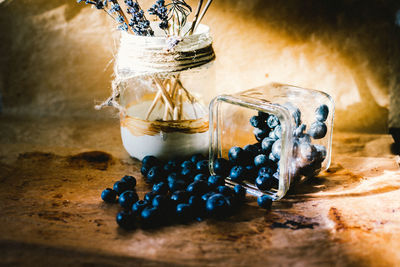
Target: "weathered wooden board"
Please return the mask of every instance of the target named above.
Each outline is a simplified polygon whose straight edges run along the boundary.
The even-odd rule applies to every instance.
[[[236,216],[224,221],[207,221],[185,225],[175,225],[149,231],[139,229],[131,232],[123,231],[117,227],[114,219],[119,207],[105,204],[100,199],[100,192],[127,173],[138,177],[138,192],[142,196],[149,188],[142,180],[138,167],[139,162],[128,157],[121,144],[118,121],[95,121],[56,119],[31,120],[15,118],[0,118],[0,265],[131,265],[135,264],[152,266],[170,264],[176,265],[275,266],[322,266],[327,265],[350,266],[400,266],[400,175],[398,158],[390,153],[391,136],[348,133],[335,133],[334,140],[333,162],[330,170],[300,186],[284,199],[274,204],[271,212],[266,212],[258,208],[253,198],[249,197],[246,204]]]

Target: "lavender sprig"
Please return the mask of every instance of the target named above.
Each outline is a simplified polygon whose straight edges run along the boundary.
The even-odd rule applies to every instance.
[[[168,20],[168,9],[165,5],[165,1],[163,0],[157,0],[156,2],[148,11],[150,15],[154,15],[158,17],[161,21],[159,24],[159,27],[164,30],[168,29],[169,25]]]
[[[151,29],[150,25],[150,21],[146,19],[144,12],[136,1],[130,0],[125,0],[125,4],[128,6],[127,13],[131,15],[132,17],[129,21],[129,25],[134,33],[137,35],[142,36],[153,36],[155,32]]]

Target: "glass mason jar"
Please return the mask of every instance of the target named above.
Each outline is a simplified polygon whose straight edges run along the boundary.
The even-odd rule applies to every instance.
[[[220,158],[230,159],[228,165],[230,169],[227,173],[226,184],[233,185],[239,183],[245,186],[247,192],[256,196],[268,194],[275,200],[282,198],[292,186],[308,177],[314,176],[329,167],[331,159],[331,147],[334,112],[334,102],[328,94],[318,91],[287,85],[275,83],[230,95],[221,95],[213,99],[210,105],[210,171],[213,175],[220,174],[214,167],[217,161],[221,162]]]
[[[113,87],[119,96],[120,121],[122,141],[125,148],[130,155],[140,160],[147,155],[152,155],[162,159],[177,157],[184,157],[196,153],[207,153],[209,144],[208,123],[208,104],[214,95],[215,85],[215,74],[213,66],[215,56],[212,46],[212,40],[207,26],[201,24],[193,35],[182,37],[166,37],[164,33],[154,24],[155,33],[154,37],[137,36],[122,32],[118,53],[116,58],[115,71],[116,78]]]

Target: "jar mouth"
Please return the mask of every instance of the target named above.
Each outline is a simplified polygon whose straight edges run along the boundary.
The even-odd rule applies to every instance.
[[[165,41],[168,37],[165,32],[161,29],[160,29],[158,25],[160,23],[157,21],[153,21],[149,23],[154,31],[154,36],[140,36],[128,33],[129,32],[122,31],[122,35],[125,38],[156,41]],[[181,36],[186,39],[188,38],[192,39],[192,38],[196,39],[202,36],[203,35],[208,35],[210,31],[210,27],[204,24],[199,24],[197,27],[195,32],[191,35]],[[183,33],[187,33],[190,29],[191,24],[187,24],[183,27],[182,31]]]

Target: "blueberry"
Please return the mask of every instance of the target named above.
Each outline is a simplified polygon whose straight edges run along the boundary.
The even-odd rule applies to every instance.
[[[175,191],[171,196],[171,200],[176,204],[183,203],[187,203],[188,200],[190,196],[190,193],[185,191]]]
[[[114,182],[113,190],[117,192],[118,195],[120,195],[124,192],[130,189],[129,184],[125,182],[119,181],[115,183]]]
[[[243,157],[243,149],[239,147],[235,146],[233,147],[231,147],[228,153],[229,160],[235,163],[240,161],[241,157]]]
[[[224,177],[217,175],[213,175],[208,178],[208,185],[211,187],[216,187],[220,185],[225,185],[225,181]]]
[[[279,119],[274,115],[271,114],[271,116],[270,114],[267,120],[267,123],[268,127],[272,129],[276,127],[279,123]]]
[[[301,124],[300,126],[295,129],[293,135],[296,137],[302,137],[304,134],[305,128],[306,130],[306,126],[305,124]]]
[[[278,180],[273,177],[273,176],[266,175],[264,176],[258,176],[256,179],[255,185],[258,186],[256,187],[262,191],[270,190],[272,188],[277,188],[278,186]]]
[[[325,136],[327,132],[327,127],[325,123],[319,121],[315,121],[317,122],[312,123],[308,132],[308,133],[312,138],[316,139],[320,139],[324,137],[326,137]]]
[[[298,140],[300,141],[298,142],[305,143],[311,143],[311,138],[309,134],[303,134]]]
[[[235,194],[234,190],[231,188],[227,186],[218,186],[216,189],[217,193],[219,193],[225,196],[225,197],[232,196]]]
[[[203,160],[207,159],[206,158],[204,155],[200,154],[195,154],[191,156],[190,161],[191,161],[195,164],[200,161]]]
[[[189,184],[186,190],[188,192],[192,195],[202,195],[208,191],[208,186],[207,182],[203,181],[196,181],[190,184]]]
[[[212,192],[209,192],[201,196],[202,201],[205,203],[206,203],[209,198],[215,194],[217,193],[210,191]]]
[[[295,122],[295,125],[298,126],[301,124],[301,113],[300,109],[293,105],[292,103],[288,102],[282,105],[287,108],[289,108],[288,109],[292,115],[293,118]]]
[[[261,142],[263,139],[269,135],[270,131],[271,130],[267,129],[254,128],[253,133],[257,141]]]
[[[142,211],[145,207],[149,206],[149,203],[147,201],[143,200],[139,200],[133,204],[131,210],[132,208],[132,212],[136,215],[140,215]]]
[[[168,182],[168,186],[170,191],[173,192],[180,190],[184,190],[186,187],[186,182],[183,180],[177,179],[179,180],[175,180]]]
[[[254,116],[250,118],[250,123],[253,127],[258,128],[265,129],[266,127],[266,121],[265,117],[255,116]]]
[[[277,140],[277,142],[276,140],[272,147],[271,153],[274,157],[274,158],[279,160],[281,155],[281,140]]]
[[[159,211],[156,207],[152,207],[148,206],[143,209],[141,213],[141,218],[142,226],[146,228],[151,228],[160,225],[160,215]]]
[[[280,159],[279,158],[275,158],[273,154],[271,153],[270,153],[268,158],[269,158],[270,161],[273,162],[277,163]]]
[[[185,169],[182,169],[180,174],[183,180],[184,179],[186,181],[191,181],[196,174],[195,170],[193,169],[183,168]]]
[[[160,164],[159,158],[158,160],[156,157],[152,156],[145,156],[142,160],[142,166],[144,166],[148,168],[149,170],[152,166],[153,167]]]
[[[245,199],[246,193],[246,189],[241,185],[235,185],[235,187],[233,188],[236,198],[241,202],[243,202]]]
[[[189,204],[185,204],[181,203],[176,206],[176,213],[178,221],[185,223],[191,221],[194,217],[194,213],[193,215],[194,210],[193,209]]]
[[[164,165],[164,168],[163,166],[165,172],[170,173],[177,171],[179,168],[179,164],[177,160],[171,160],[167,162],[168,163]]]
[[[230,177],[233,182],[242,182],[245,178],[245,172],[246,174],[245,168],[242,168],[244,167],[237,165],[239,166],[235,166],[231,169],[229,177]]]
[[[217,218],[221,218],[225,217],[228,213],[229,204],[224,196],[225,195],[220,194],[216,193],[218,194],[215,194],[209,198],[208,199],[206,203],[206,210],[209,216],[212,217]]]
[[[213,163],[213,167],[214,171],[217,175],[226,176],[229,174],[230,168],[230,164],[226,159],[222,158],[217,158]]]
[[[140,170],[140,171],[143,176],[147,176],[147,174],[149,170],[149,168],[145,166],[142,166]]]
[[[317,153],[317,160],[321,162],[326,158],[327,151],[326,150],[325,146],[321,145],[314,145],[314,147]]]
[[[264,166],[266,167],[261,167],[258,172],[258,176],[272,176],[274,172],[274,170],[269,166]]]
[[[193,181],[206,181],[207,183],[208,179],[209,176],[202,173],[199,174],[198,174],[194,177]]]
[[[249,144],[244,147],[243,146],[243,150],[247,151],[251,157],[253,157],[257,155],[259,151],[259,146],[258,146],[255,144]]]
[[[150,191],[151,192],[147,192],[144,197],[144,200],[148,202],[149,203],[151,203],[156,194],[154,192]]]
[[[173,181],[178,180],[179,178],[177,174],[178,173],[172,172],[174,173],[170,173],[167,178],[167,182],[169,183]]]
[[[259,197],[258,196],[257,202],[260,207],[266,209],[270,209],[272,205],[272,198],[268,195],[263,195]]]
[[[137,202],[139,198],[138,197],[137,193],[133,191],[129,190],[121,194],[119,198],[119,202],[120,206],[126,209],[130,209],[132,207],[133,203]]]
[[[163,169],[159,166],[155,166],[151,168],[150,169],[147,174],[146,179],[147,177],[147,182],[151,183],[155,183],[164,179],[164,173]]]
[[[316,120],[321,122],[325,122],[327,118],[329,113],[329,109],[327,105],[323,104],[324,105],[321,105],[315,110]]]
[[[281,125],[279,125],[275,127],[274,131],[273,131],[276,138],[279,139],[282,137],[282,130]]]
[[[170,205],[170,201],[169,197],[168,197],[164,195],[157,195],[153,198],[152,202],[152,206],[157,208],[161,211],[167,211],[169,209]]]
[[[307,143],[300,143],[298,147],[298,160],[300,160],[304,163],[302,165],[304,166],[314,161],[319,155],[314,145]]]
[[[160,182],[158,183],[153,185],[152,191],[156,194],[160,194],[164,195],[168,193],[169,188],[167,184],[164,182]]]
[[[272,147],[273,143],[277,140],[274,138],[267,137],[262,140],[261,146],[263,153],[268,154],[271,152]]]
[[[130,189],[134,189],[137,183],[136,178],[135,178],[132,176],[126,176],[128,175],[124,176],[121,180],[122,182],[126,182],[129,185]]]
[[[188,160],[186,161],[185,161],[181,164],[181,168],[184,169],[188,169],[192,170],[195,169],[196,165],[195,167],[195,163],[191,162],[193,161]]]
[[[134,214],[128,211],[122,211],[117,214],[116,219],[117,222],[120,227],[126,230],[131,230],[135,228],[135,218]]]
[[[115,203],[116,201],[117,192],[110,188],[106,188],[106,189],[102,191],[101,196],[102,200],[108,203]]]
[[[265,166],[268,166],[269,162],[268,157],[264,154],[261,154],[257,155],[254,159],[254,166],[258,168]]]
[[[196,168],[197,172],[202,173],[208,174],[209,172],[209,161],[207,160],[201,160],[196,163]]]

